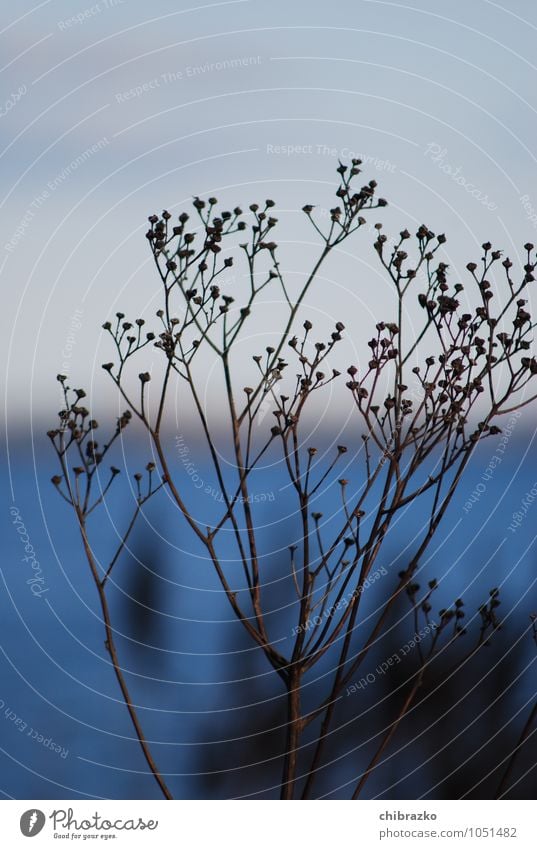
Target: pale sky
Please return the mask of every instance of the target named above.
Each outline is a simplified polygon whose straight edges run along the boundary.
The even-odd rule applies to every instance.
[[[369,219],[385,221],[388,233],[423,222],[448,236],[446,259],[462,273],[467,260],[480,257],[479,244],[488,238],[516,259],[525,241],[537,241],[536,63],[537,7],[529,0],[506,3],[416,0],[415,4],[372,0],[324,3],[242,0],[220,3],[146,3],[135,0],[101,0],[93,4],[55,0],[34,4],[24,1],[2,9],[1,46],[0,146],[2,229],[0,248],[4,325],[1,341],[8,415],[13,425],[29,414],[49,422],[59,406],[55,373],[67,370],[74,385],[90,387],[102,399],[110,389],[100,366],[112,354],[99,326],[117,310],[147,318],[158,308],[159,285],[144,236],[148,215],[168,207],[176,216],[194,194],[216,194],[228,207],[274,197],[279,225],[275,238],[282,246],[282,266],[296,286],[315,254],[316,238],[298,211],[304,203],[332,206],[338,157],[360,156],[366,160],[365,178],[376,179],[391,208]],[[346,354],[350,360],[374,321],[387,317],[389,288],[371,246],[374,235],[365,231],[334,258],[313,290],[304,317],[344,319],[349,331]],[[269,303],[252,329],[267,344],[279,310]],[[230,290],[240,284],[240,268],[228,280]],[[244,382],[250,380],[250,359],[244,357]],[[211,361],[201,364],[210,385]]]

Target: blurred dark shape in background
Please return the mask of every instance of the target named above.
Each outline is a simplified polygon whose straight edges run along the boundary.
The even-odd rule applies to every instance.
[[[416,704],[403,721],[368,782],[363,798],[387,798],[494,799],[508,759],[535,702],[534,647],[530,636],[519,639],[528,624],[521,622],[521,628],[506,626],[480,652],[456,672],[456,656],[466,654],[475,635],[468,634],[454,652],[452,648],[433,664]],[[401,655],[401,649],[414,634],[408,618],[401,618],[401,609],[393,615],[386,635],[356,677],[356,683],[340,701],[334,723],[335,730],[325,748],[324,767],[317,776],[316,797],[348,799],[358,777],[377,749],[384,731],[394,722],[419,666],[415,654]],[[253,665],[230,653],[227,665],[233,667],[233,678],[244,678],[241,704],[254,704],[245,715],[240,710],[218,729],[230,741],[213,747],[200,758],[208,774],[201,779],[198,794],[203,798],[226,798],[244,795],[272,799],[277,793],[279,771],[273,762],[266,763],[283,750],[284,702],[260,704],[266,689],[258,683]],[[518,758],[511,783],[517,782],[508,797],[521,799],[534,798],[537,790],[535,743],[530,737]],[[316,703],[326,696],[329,677],[312,685]],[[299,774],[305,775],[312,755],[313,746],[303,746]],[[400,661],[384,672],[375,672],[387,659],[398,654]],[[206,734],[214,733],[214,724],[206,723]],[[327,663],[323,672],[329,673],[331,665]],[[362,645],[357,639],[355,654]],[[311,729],[318,732],[319,722]]]

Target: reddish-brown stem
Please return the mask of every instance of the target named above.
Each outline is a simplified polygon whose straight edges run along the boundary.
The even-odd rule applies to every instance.
[[[521,733],[518,741],[509,759],[508,763],[497,790],[496,797],[498,799],[503,798],[509,791],[509,782],[512,775],[518,757],[525,743],[535,732],[531,730],[537,718],[537,701],[532,709]]]
[[[282,800],[293,800],[296,779],[298,756],[298,751],[302,726],[302,722],[300,714],[300,704],[301,670],[295,667],[289,677],[287,700],[287,714],[286,737],[280,796]]]
[[[370,776],[396,732],[402,720],[408,711],[421,685],[424,672],[424,667],[422,667],[417,675],[416,679],[411,689],[398,713],[396,718],[389,728],[382,740],[377,750],[357,784],[352,796],[353,801],[358,798]]]
[[[152,774],[165,798],[170,800],[174,798],[156,764],[151,753],[148,743],[142,728],[120,664],[115,643],[109,608],[105,590],[100,578],[99,574],[87,536],[84,517],[79,508],[76,508],[80,531],[86,556],[98,594],[105,628],[106,637],[105,646],[111,659],[113,668],[145,759]]]

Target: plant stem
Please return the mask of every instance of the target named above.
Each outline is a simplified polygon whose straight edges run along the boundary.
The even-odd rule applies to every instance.
[[[369,763],[367,768],[357,784],[352,796],[353,801],[357,799],[374,769],[379,761],[384,751],[387,747],[395,734],[402,720],[408,711],[422,683],[424,668],[422,667],[411,690],[405,700],[396,718],[388,730],[381,742],[375,754]]]
[[[286,746],[284,758],[280,799],[285,800],[293,800],[297,766],[299,741],[302,728],[302,720],[300,714],[300,684],[301,672],[295,670],[290,676],[288,688],[287,703],[287,715]]]
[[[518,756],[526,740],[534,733],[530,731],[537,717],[537,701],[533,707],[526,723],[522,731],[518,741],[512,753],[499,785],[496,796],[497,800],[501,798],[509,791],[508,783],[511,776]]]
[[[118,682],[141,748],[146,761],[152,774],[165,798],[171,801],[173,797],[153,758],[146,738],[142,728],[120,664],[113,634],[110,612],[105,590],[100,580],[98,570],[87,537],[84,518],[79,508],[76,509],[85,552],[99,596],[106,636],[105,646],[110,656],[116,677]]]

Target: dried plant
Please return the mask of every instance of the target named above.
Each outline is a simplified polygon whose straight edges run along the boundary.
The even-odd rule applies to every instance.
[[[217,199],[193,199],[194,221],[183,211],[174,224],[170,212],[150,216],[147,238],[162,285],[162,308],[158,310],[159,329],[146,333],[144,318],[128,321],[122,312],[103,325],[114,345],[114,361],[103,365],[127,406],[108,442],[98,445],[97,423],[82,404],[85,392],[70,389],[60,374],[65,400],[58,428],[49,432],[61,469],[52,482],[74,511],[101,606],[110,657],[148,766],[166,798],[173,798],[151,755],[124,678],[114,642],[106,591],[110,575],[146,502],[165,486],[191,531],[204,547],[235,615],[281,681],[287,697],[286,741],[282,758],[281,798],[313,798],[338,702],[382,633],[396,604],[407,596],[416,632],[425,627],[427,638],[415,645],[416,668],[393,724],[384,732],[370,762],[359,767],[352,797],[357,799],[434,666],[434,657],[465,635],[463,600],[433,614],[434,578],[422,590],[415,578],[477,444],[500,431],[501,417],[535,400],[527,388],[537,373],[537,361],[530,353],[533,324],[523,294],[534,278],[534,245],[526,244],[527,261],[521,273],[515,276],[511,261],[485,242],[480,261],[466,266],[478,305],[465,313],[460,301],[471,302],[461,282],[448,283],[448,265],[440,259],[445,238],[420,225],[414,237],[405,229],[393,240],[376,224],[375,251],[393,286],[394,309],[388,320],[379,321],[369,342],[369,361],[348,366],[346,378],[330,363],[346,328],[339,320],[327,339],[316,339],[310,319],[297,328],[297,315],[312,284],[329,255],[366,225],[366,217],[387,203],[377,196],[375,180],[355,189],[361,160],[340,166],[337,202],[325,224],[312,205],[302,207],[320,242],[311,270],[296,292],[284,278],[278,259],[272,201],[217,213]],[[272,637],[263,603],[264,581],[256,512],[251,495],[251,476],[263,457],[279,457],[296,498],[301,534],[288,542],[288,573],[294,622],[291,651],[283,653]],[[103,503],[120,470],[112,465],[105,481],[102,466],[132,420],[138,420],[151,439],[153,457],[144,474],[135,473],[136,496],[131,523],[106,567],[101,565],[93,552],[88,519]],[[186,488],[177,479],[163,432],[172,385],[192,400],[223,499],[220,519],[210,524],[192,514]],[[357,651],[354,644],[363,598],[388,532],[399,512],[418,499],[425,521],[407,565],[391,583],[375,623]],[[238,393],[233,380],[232,351],[268,286],[286,303],[287,318],[274,344],[252,357],[257,377]],[[330,460],[308,441],[307,415],[313,398],[337,380],[344,380],[357,418],[352,427],[357,444],[333,446]],[[208,357],[222,369],[234,481],[225,473],[214,430],[202,401],[196,363],[206,366]],[[329,652],[333,676],[325,697],[313,707],[302,706],[305,678]],[[498,626],[498,592],[495,588],[478,612],[482,625],[458,665],[478,652]],[[241,256],[249,289],[239,303],[219,289],[223,273],[235,262],[232,253]],[[162,375],[140,371],[136,390],[128,376],[129,368],[149,344],[161,351]],[[223,529],[232,531],[241,570],[224,555]],[[404,321],[408,304],[422,311],[419,329]],[[253,428],[268,397],[274,417]],[[315,742],[301,749],[304,732],[315,723]],[[330,509],[329,522],[323,518],[322,500]],[[245,239],[238,247],[236,233]]]

